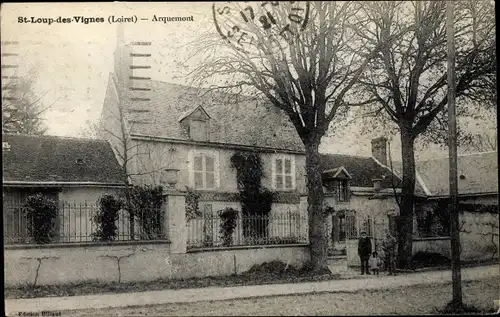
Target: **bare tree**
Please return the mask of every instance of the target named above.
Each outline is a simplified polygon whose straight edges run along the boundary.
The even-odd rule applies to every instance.
[[[222,36],[205,38],[198,41],[195,50],[202,54],[203,62],[190,73],[200,85],[215,79],[212,88],[251,94],[262,97],[288,117],[305,147],[308,198],[309,235],[311,259],[314,270],[326,266],[326,241],[324,233],[323,194],[318,148],[321,140],[335,118],[349,106],[355,105],[352,88],[380,45],[373,45],[350,30],[361,4],[350,2],[291,2],[236,3],[226,6],[213,5],[213,13],[217,29]],[[358,100],[356,105],[367,103]]]
[[[402,190],[398,241],[399,249],[398,263],[402,267],[406,266],[412,254],[413,211],[415,184],[415,160],[414,145],[417,138],[422,137],[433,130],[442,131],[447,128],[447,97],[445,1],[379,1],[368,3],[362,7],[359,20],[370,20],[371,24],[358,24],[356,34],[373,45],[383,45],[375,58],[370,61],[366,71],[360,79],[360,92],[365,92],[368,98],[373,98],[378,101],[370,106],[368,111],[373,115],[382,114],[393,123],[401,137],[403,169],[402,174]],[[493,5],[490,1],[461,1],[456,4],[455,15],[456,65],[456,94],[458,101],[467,102],[468,107],[462,107],[462,114],[472,110],[470,105],[495,107],[496,94],[495,23]],[[403,28],[409,31],[394,41],[387,41],[396,33],[400,33]]]
[[[162,147],[153,142],[150,143],[132,139],[131,135],[134,125],[133,121],[127,119],[127,111],[122,103],[116,103],[115,107],[109,106],[105,99],[105,105],[101,114],[101,118],[99,124],[90,124],[88,130],[90,134],[106,140],[110,143],[113,150],[118,161],[122,167],[125,175],[124,183],[125,187],[124,192],[126,207],[129,214],[129,232],[132,239],[135,235],[135,209],[133,205],[131,194],[132,189],[134,183],[143,183],[160,185],[160,178],[164,169],[171,163],[164,160],[171,156],[168,152],[170,148]]]
[[[469,147],[472,151],[479,152],[484,152],[497,151],[497,145],[498,143],[496,131],[487,131],[480,134],[476,134],[472,136]]]
[[[91,122],[90,120],[86,120],[84,125],[80,130],[78,133],[79,138],[80,137],[94,139],[99,139],[101,138],[100,133],[100,124],[95,122]]]

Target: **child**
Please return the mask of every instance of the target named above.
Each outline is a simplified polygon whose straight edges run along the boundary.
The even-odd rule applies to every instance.
[[[373,272],[374,275],[379,275],[379,271],[381,264],[382,260],[378,257],[378,253],[377,252],[373,252],[372,255],[369,260],[369,264],[370,268]]]

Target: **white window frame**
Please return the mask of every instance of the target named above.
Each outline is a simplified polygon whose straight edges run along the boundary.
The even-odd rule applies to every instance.
[[[220,173],[219,154],[217,151],[203,150],[191,150],[188,155],[189,177],[189,183],[192,188],[196,190],[217,190],[220,186]],[[204,173],[203,183],[204,183],[202,188],[195,188],[195,181],[194,158],[197,156],[202,156],[206,157],[206,156],[210,157],[214,159],[214,187],[210,188],[206,188],[206,174]],[[202,160],[205,162],[205,159]]]
[[[272,156],[272,188],[277,191],[292,191],[296,189],[296,173],[295,156],[291,155],[276,154]],[[283,188],[277,188],[276,183],[277,175],[291,176],[292,180],[292,188],[285,188],[286,182],[283,176]],[[290,160],[291,164],[291,174],[285,174],[285,160]],[[276,160],[282,159],[282,171],[276,171]]]

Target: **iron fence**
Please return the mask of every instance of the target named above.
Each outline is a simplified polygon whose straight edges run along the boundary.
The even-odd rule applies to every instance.
[[[307,218],[296,212],[287,212],[265,216],[251,215],[241,215],[241,211],[237,217],[236,226],[232,234],[232,240],[229,246],[243,246],[282,244],[307,243]],[[188,220],[187,224],[188,238],[187,244],[188,248],[196,248],[219,247],[228,246],[223,243],[223,236],[221,231],[222,219],[215,213]]]
[[[163,208],[147,208],[137,211],[131,216],[127,210],[123,209],[119,210],[117,217],[112,230],[113,234],[103,237],[101,227],[96,219],[100,207],[93,204],[60,202],[58,206],[57,214],[51,225],[49,243],[66,243],[100,241],[156,240],[162,240],[167,238],[164,214]],[[30,220],[27,209],[24,205],[3,205],[4,244],[36,244],[33,234],[33,228],[37,225],[32,215]]]

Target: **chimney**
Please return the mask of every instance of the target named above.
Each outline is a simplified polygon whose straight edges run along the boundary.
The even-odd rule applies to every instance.
[[[382,164],[387,166],[387,138],[383,137],[378,137],[380,138],[372,139],[371,143],[372,145],[372,156],[378,161]]]
[[[380,192],[380,191],[382,188],[382,183],[383,179],[381,178],[374,178],[373,180],[372,178],[373,186],[373,190],[376,192]]]
[[[129,68],[132,63],[132,59],[130,55],[131,51],[130,47],[126,44],[125,39],[124,32],[124,28],[122,24],[117,24],[117,42],[114,54],[114,73],[116,80],[116,84],[119,95],[120,93],[120,98],[124,99],[127,97],[127,93],[130,80],[130,76],[132,76],[132,70]]]
[[[132,101],[145,101],[149,100],[149,92],[151,89],[151,41],[135,40],[130,42],[125,40],[124,28],[122,24],[117,24],[117,45],[115,51],[115,56],[114,69],[117,82],[117,87],[122,98],[127,98]]]

